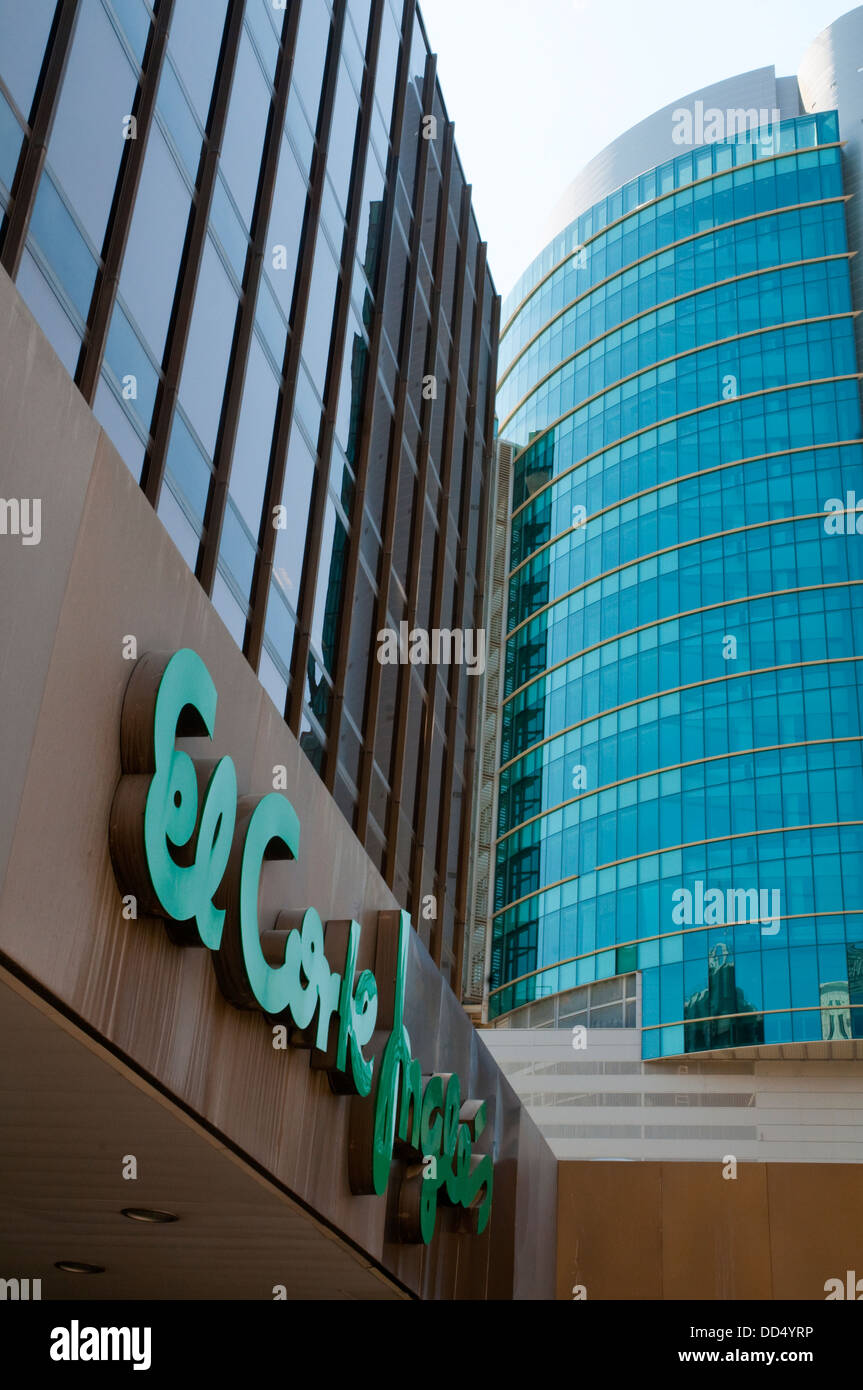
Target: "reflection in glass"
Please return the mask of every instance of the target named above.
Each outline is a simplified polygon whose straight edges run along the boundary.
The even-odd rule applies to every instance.
[[[687,1052],[720,1048],[756,1045],[764,1041],[764,1016],[754,1013],[752,1003],[748,1002],[736,983],[734,959],[725,943],[719,943],[711,949],[708,958],[708,986],[691,995],[684,1003],[684,1018],[689,1025],[685,1031]]]

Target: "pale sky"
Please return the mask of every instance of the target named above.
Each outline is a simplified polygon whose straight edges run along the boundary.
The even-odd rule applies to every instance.
[[[419,0],[431,44],[439,59],[439,78],[467,178],[471,182],[480,231],[489,244],[489,264],[499,291],[504,295],[542,247],[542,230],[554,205],[580,168],[618,135],[654,111],[695,90],[758,66],[775,65],[777,77],[795,74],[805,48],[822,29],[855,6],[842,0],[728,0],[708,4],[694,0]]]

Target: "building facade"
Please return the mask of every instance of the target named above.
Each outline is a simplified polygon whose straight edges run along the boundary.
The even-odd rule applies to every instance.
[[[159,0],[71,0],[23,5],[0,2],[0,519],[2,798],[0,805],[0,1289],[4,1298],[188,1299],[515,1299],[553,1296],[557,1162],[467,1016],[451,984],[461,981],[478,660],[459,664],[483,607],[484,509],[491,484],[497,301],[415,0]],[[437,634],[438,662],[411,660],[416,631]],[[381,660],[385,632],[395,633],[397,660]]]
[[[858,550],[823,515],[829,500],[852,493],[861,463],[857,361],[837,115],[827,112],[779,122],[764,142],[715,141],[645,175],[578,218],[527,284],[502,336],[501,428],[522,450],[515,463],[495,909],[494,1012],[637,969],[641,975],[644,1056],[654,1057],[754,1043],[851,1037],[857,1002],[847,997],[860,937],[860,709],[855,619],[861,573]],[[844,1014],[825,1013],[822,986],[845,980]]]
[[[483,524],[490,482],[498,303],[419,13],[413,0],[279,0],[163,0],[153,8],[142,0],[41,0],[0,6],[0,192],[3,265],[384,878],[413,914],[424,940],[451,984],[461,981],[477,686],[464,665],[377,661],[378,632],[459,632],[480,628]]]
[[[814,42],[795,79],[761,68],[677,100],[624,135],[585,168],[556,208],[546,247],[504,302],[498,392],[499,433],[513,451],[505,636],[498,715],[497,846],[487,934],[485,1007],[490,1045],[561,1159],[676,1162],[859,1163],[863,1107],[861,957],[861,563],[855,509],[863,490],[858,348],[859,148],[855,53],[863,38],[863,9],[854,10]]]

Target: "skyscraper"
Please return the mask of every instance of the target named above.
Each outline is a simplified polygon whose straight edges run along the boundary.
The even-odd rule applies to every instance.
[[[619,138],[582,171],[553,214],[548,243],[504,303],[497,402],[500,434],[512,451],[507,604],[498,721],[497,852],[487,926],[489,1041],[561,1157],[715,1158],[719,1146],[745,1159],[863,1159],[853,1120],[822,1123],[831,1074],[806,1063],[829,1057],[855,1115],[863,1104],[857,976],[863,929],[863,698],[861,621],[863,474],[854,256],[860,246],[859,50],[863,47],[863,9],[856,9],[813,43],[797,80],[760,68],[676,101]],[[779,1057],[797,1109],[792,1131],[769,1094]],[[681,1118],[679,1105],[711,1106]]]

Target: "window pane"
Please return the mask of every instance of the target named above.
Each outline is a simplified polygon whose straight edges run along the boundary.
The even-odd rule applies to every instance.
[[[150,28],[150,18],[143,0],[111,0],[112,6],[127,39],[139,62],[143,59]]]
[[[246,20],[252,33],[269,78],[273,79],[279,50],[279,41],[270,16],[279,24],[286,18],[287,10],[277,15],[268,0],[251,0],[246,9]]]
[[[101,249],[124,145],[123,121],[131,111],[137,87],[135,74],[99,0],[83,0],[48,149],[49,162],[94,245]]]
[[[224,518],[220,549],[220,564],[228,569],[245,595],[250,593],[257,547],[243,526],[234,505],[229,498]]]
[[[346,66],[342,63],[340,67],[328,152],[327,170],[342,211],[346,212],[357,124],[358,100]]]
[[[162,361],[188,219],[191,199],[164,138],[155,126],[151,132],[120,279],[120,291],[142,331],[155,359]]]
[[[271,584],[265,624],[266,643],[271,655],[283,673],[286,683],[290,668],[295,624],[276,584]],[[285,708],[283,703],[280,708]]]
[[[222,178],[218,175],[214,188],[210,219],[211,225],[218,238],[239,283],[243,283],[249,239]]]
[[[246,226],[250,228],[270,104],[270,94],[247,33],[244,32],[240,45],[226,129],[223,141],[220,168],[227,181]]]
[[[317,121],[322,89],[322,78],[330,28],[330,14],[324,0],[305,0],[301,11],[293,76],[293,85],[298,90],[313,130],[317,129]]]
[[[137,415],[145,429],[149,431],[159,382],[159,375],[119,304],[115,304],[105,353],[106,361],[111,368],[119,384],[124,390],[124,399],[128,401],[128,407]]]
[[[185,86],[201,124],[206,127],[225,19],[227,0],[175,0],[169,38],[169,48],[178,72]]]
[[[274,560],[274,573],[292,606],[297,606],[304,555],[310,501],[315,468],[314,460],[299,429],[294,425],[290,441],[282,503],[284,510],[279,519],[281,524],[277,532]]]
[[[281,306],[286,319],[290,319],[292,301],[307,198],[307,186],[287,139],[283,136],[267,242],[266,271],[274,292]]]
[[[10,191],[16,169],[21,146],[23,132],[6,99],[0,93],[0,180]]]
[[[319,232],[305,325],[303,345],[303,355],[311,377],[319,392],[323,396],[338,282],[338,270],[325,237]]]
[[[190,569],[194,572],[196,566],[199,547],[199,537],[168,483],[162,488],[157,508],[157,513]]]
[[[175,489],[188,503],[193,515],[202,520],[204,515],[212,473],[210,468],[197,445],[180,413],[176,410],[174,418],[170,443],[167,458],[167,472],[174,484]]]
[[[80,337],[51,287],[31,254],[25,250],[17,278],[17,287],[40,326],[69,373],[74,376],[80,350]]]
[[[193,183],[196,179],[201,156],[202,140],[202,131],[184,94],[170,59],[166,57],[160,78],[156,107],[157,113],[166,126],[175,145],[189,178]]]
[[[254,337],[251,346],[229,487],[230,493],[253,536],[258,537],[269,462],[279,384],[271,369],[259,341]]]
[[[93,408],[94,413],[104,428],[114,446],[126,464],[136,481],[140,481],[145,453],[145,445],[104,376],[99,381]]]
[[[245,636],[246,620],[245,615],[228,585],[222,573],[218,573],[215,580],[212,598],[213,604],[238,646],[242,649]]]
[[[237,311],[237,298],[212,240],[208,238],[203,258],[191,324],[180,391],[180,400],[211,459],[214,453]]]
[[[96,264],[73,220],[47,173],[43,173],[32,216],[30,231],[82,318],[87,319],[97,269]]]
[[[328,498],[325,513],[317,589],[311,627],[311,640],[316,650],[320,652],[329,671],[333,670],[341,612],[347,542],[347,534],[331,498]]]
[[[28,119],[55,9],[54,0],[27,0],[26,6],[21,0],[0,0],[0,73],[24,118]]]

